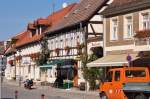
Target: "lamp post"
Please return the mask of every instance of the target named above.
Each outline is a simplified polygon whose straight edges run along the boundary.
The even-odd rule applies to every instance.
[[[14,61],[13,65],[15,66],[15,71],[14,80],[16,80],[16,61],[15,50],[13,54],[14,54]]]
[[[21,50],[19,50],[19,86],[21,86]]]

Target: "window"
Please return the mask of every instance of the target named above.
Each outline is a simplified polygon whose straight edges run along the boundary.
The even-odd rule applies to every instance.
[[[125,34],[125,38],[131,38],[133,35],[133,28],[132,17],[130,16],[126,17],[125,18],[125,30],[124,28],[125,32],[124,30]]]
[[[115,71],[115,81],[120,81],[120,71]]]
[[[125,76],[129,78],[138,77],[145,77],[146,75],[146,74],[145,70],[126,70],[125,75],[127,75]]]
[[[113,72],[112,71],[108,73],[105,79],[105,82],[112,82],[112,76]]]
[[[142,25],[143,29],[148,29],[149,27],[149,14],[148,13],[144,13],[143,15],[142,13]]]
[[[113,19],[112,22],[112,27],[111,31],[112,29],[111,40],[117,40],[118,38],[118,33],[117,35],[118,29],[118,25],[117,21],[118,23],[117,19]]]

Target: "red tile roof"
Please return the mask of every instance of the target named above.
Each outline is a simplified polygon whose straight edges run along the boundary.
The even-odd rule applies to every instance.
[[[30,23],[28,24],[28,28],[27,28],[28,30],[22,33],[21,33],[14,37],[16,39],[18,39],[16,43],[16,47],[18,47],[34,42],[39,41],[42,37],[42,35],[36,35],[36,34],[32,37],[30,37],[31,33],[30,29],[31,30],[37,29],[36,28],[36,26],[41,25],[46,25],[50,27],[51,27],[50,24],[52,25],[53,24],[57,22],[67,14],[76,4],[76,3],[69,5],[65,8],[62,9],[58,11],[53,13],[53,14],[48,16],[48,17],[44,19],[44,18],[37,19],[34,23]]]
[[[26,31],[17,36],[18,39],[16,43],[16,47],[18,47],[23,45],[28,44],[32,42],[35,42],[41,39],[42,35],[36,35],[36,34],[32,37],[30,37],[31,33],[31,31]]]

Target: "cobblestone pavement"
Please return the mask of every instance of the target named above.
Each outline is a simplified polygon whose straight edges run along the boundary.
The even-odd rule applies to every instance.
[[[19,84],[13,81],[5,81],[2,83],[1,90],[2,88],[1,94],[2,92],[2,98],[14,98],[15,96],[15,92],[17,89],[18,93],[18,99],[40,99],[41,94],[44,94],[45,95],[45,99],[99,99],[98,92],[99,91],[91,92],[80,91],[74,88],[69,90],[61,89],[53,88],[49,86],[33,86],[35,87],[31,90],[30,90],[23,88],[23,84],[22,86],[19,86]]]

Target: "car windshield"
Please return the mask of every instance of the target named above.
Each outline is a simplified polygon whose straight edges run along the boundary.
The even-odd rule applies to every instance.
[[[145,77],[146,75],[146,74],[145,70],[126,70],[125,73],[126,77],[130,78],[135,77]]]

